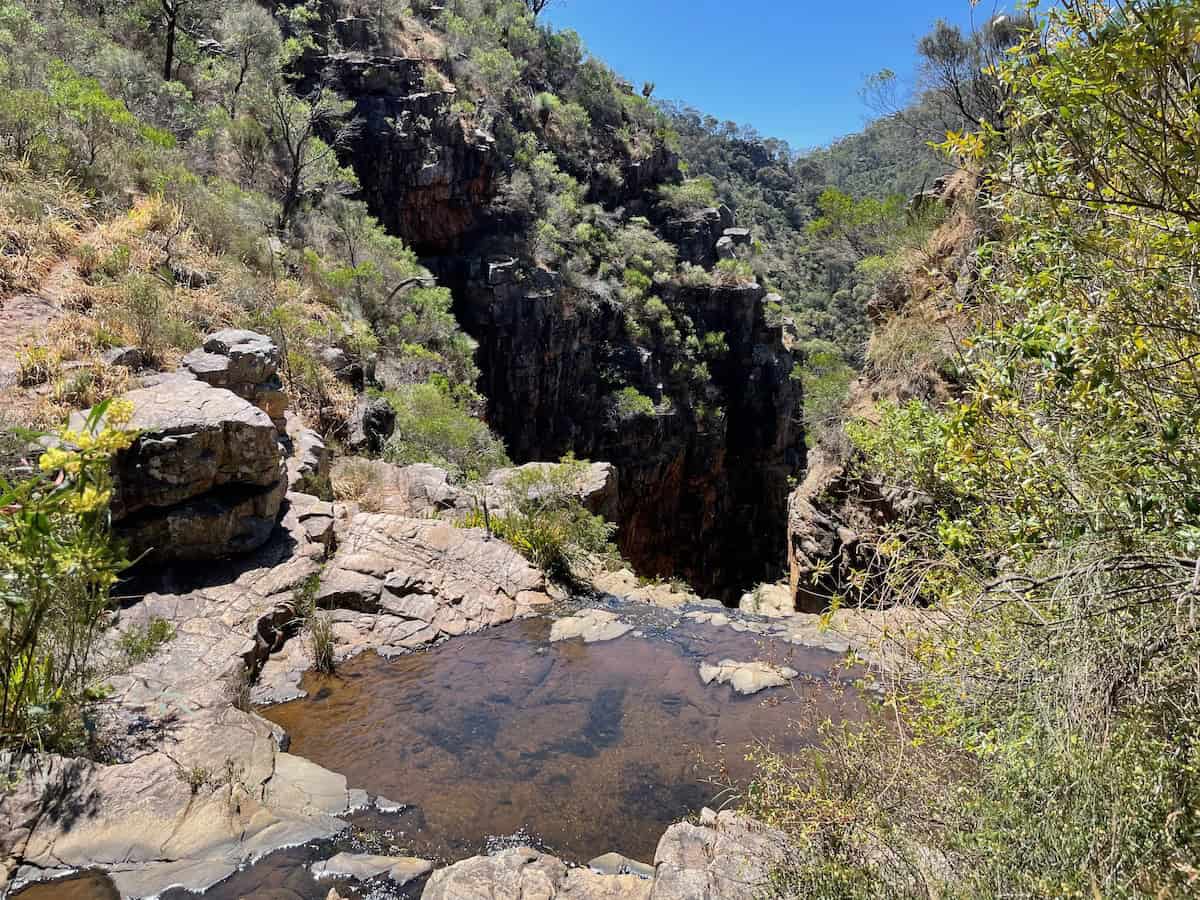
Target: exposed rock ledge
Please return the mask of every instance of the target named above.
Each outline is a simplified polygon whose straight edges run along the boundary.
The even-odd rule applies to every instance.
[[[114,694],[103,704],[104,733],[113,735],[110,764],[58,758],[42,760],[42,770],[0,799],[0,885],[14,886],[92,867],[108,871],[124,897],[152,896],[174,886],[201,891],[231,874],[238,866],[279,848],[333,835],[346,825],[338,816],[367,802],[366,794],[349,788],[344,777],[280,750],[282,735],[262,718],[233,707],[246,664],[257,664],[282,644],[283,654],[304,652],[304,641],[284,642],[297,588],[320,570],[327,544],[310,536],[325,504],[310,496],[291,494],[280,532],[252,558],[195,576],[209,582],[189,585],[164,584],[121,614],[120,630],[160,617],[174,624],[177,636],[152,659],[111,680]],[[349,522],[322,584],[325,597],[354,606],[339,623],[339,638],[354,633],[362,647],[411,647],[527,614],[547,598],[543,576],[506,545],[473,532],[433,522],[362,514]],[[171,578],[190,577],[180,569]]]

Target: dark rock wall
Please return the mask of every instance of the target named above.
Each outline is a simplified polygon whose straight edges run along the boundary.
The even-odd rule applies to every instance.
[[[799,385],[789,378],[793,363],[778,328],[767,325],[761,287],[680,289],[667,302],[686,309],[698,332],[723,331],[730,349],[727,357],[710,363],[713,381],[704,398],[691,398],[671,384],[671,357],[636,346],[625,333],[623,316],[608,302],[567,289],[557,276],[493,254],[505,245],[503,225],[489,215],[499,164],[491,137],[468,128],[452,113],[453,91],[429,91],[420,60],[347,54],[338,59],[340,80],[363,125],[349,156],[372,211],[391,231],[404,239],[454,292],[459,322],[479,343],[480,389],[489,399],[488,417],[516,462],[555,459],[570,451],[581,457],[612,462],[620,472],[620,546],[643,575],[686,577],[699,591],[733,599],[750,583],[777,578],[785,563],[788,480],[803,467],[804,443],[798,419]],[[627,179],[619,196],[595,197],[607,207],[632,213],[650,211],[650,190],[679,173],[676,157],[663,148],[646,161],[625,165]],[[713,221],[673,230],[685,257],[710,262],[716,257],[710,244],[728,223],[713,210]],[[660,414],[616,423],[610,406],[611,391],[621,384],[632,384],[659,403]],[[725,409],[724,419],[704,421],[693,411],[699,402]],[[665,392],[678,402],[663,405]]]

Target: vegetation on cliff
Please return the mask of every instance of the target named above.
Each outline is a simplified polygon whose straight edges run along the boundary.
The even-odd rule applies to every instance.
[[[994,74],[1004,104],[973,127],[950,136],[944,149],[983,178],[976,218],[986,229],[970,291],[938,297],[970,323],[956,368],[955,394],[943,402],[889,401],[849,428],[865,473],[921,499],[878,538],[875,571],[856,574],[865,596],[927,607],[926,627],[895,639],[907,652],[912,672],[889,694],[886,728],[831,731],[815,786],[785,760],[768,755],[752,801],[762,815],[789,828],[812,852],[805,864],[780,876],[788,896],[1183,896],[1196,890],[1200,828],[1197,633],[1200,448],[1194,277],[1198,230],[1193,143],[1197,127],[1195,3],[1070,1],[1046,11]]]

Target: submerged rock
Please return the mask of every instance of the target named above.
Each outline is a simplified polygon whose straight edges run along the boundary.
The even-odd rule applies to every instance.
[[[792,668],[772,665],[761,661],[741,662],[725,659],[714,665],[705,662],[699,666],[699,674],[704,683],[730,684],[734,690],[743,695],[752,695],[765,689],[783,686],[798,676],[798,672]]]
[[[329,859],[312,864],[311,871],[316,878],[343,877],[358,880],[369,880],[386,874],[390,880],[401,886],[405,885],[431,872],[434,865],[430,862],[419,858],[346,853],[342,852]]]

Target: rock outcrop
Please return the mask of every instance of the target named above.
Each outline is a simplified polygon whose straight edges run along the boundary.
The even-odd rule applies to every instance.
[[[286,428],[284,416],[287,405],[287,398],[278,374],[280,351],[273,341],[265,335],[245,330],[227,329],[215,333],[207,337],[202,347],[187,354],[182,360],[181,368],[211,386],[227,389],[248,401],[265,412],[282,434]]]
[[[361,183],[364,198],[384,226],[422,254],[453,252],[485,219],[485,209],[496,189],[496,165],[493,136],[472,126],[451,108],[458,96],[449,80],[430,70],[439,64],[425,59],[346,52],[332,60],[344,93],[355,102],[353,114],[362,124],[348,156]],[[444,88],[430,89],[433,81],[445,81]]]
[[[489,418],[517,459],[556,459],[570,451],[583,458],[608,460],[619,471],[619,546],[641,574],[684,578],[702,593],[734,602],[746,585],[773,579],[784,562],[788,479],[803,466],[805,449],[796,414],[801,388],[790,376],[795,362],[783,345],[782,326],[771,322],[760,286],[679,288],[670,304],[685,311],[701,334],[721,333],[730,350],[709,363],[711,378],[702,397],[693,397],[688,407],[668,400],[665,385],[672,382],[671,358],[638,348],[626,335],[623,316],[609,305],[569,303],[558,295],[562,285],[549,273],[498,274],[482,264],[465,282],[457,309],[464,328],[480,342],[481,389],[490,399]],[[621,381],[636,386],[658,404],[653,415],[622,419],[615,416],[610,387],[598,374],[619,372]],[[700,418],[700,405],[721,413]]]
[[[791,850],[783,834],[729,810],[716,813],[706,809],[702,812],[699,825],[681,823],[671,826],[660,841],[655,856],[656,873],[650,900],[693,900],[698,897],[718,900],[756,900],[767,892],[773,871],[787,862]]]
[[[773,870],[787,860],[789,851],[785,835],[732,812],[715,813],[705,809],[699,825],[683,823],[672,826],[659,841],[652,878],[631,874],[607,874],[588,868],[571,868],[553,856],[528,848],[513,848],[493,855],[472,858],[433,873],[424,891],[421,900],[481,900],[495,898],[538,898],[542,900],[734,900],[754,900],[768,891]]]
[[[129,425],[141,432],[133,445],[114,459],[113,518],[117,532],[128,542],[131,556],[157,562],[217,559],[252,551],[265,543],[275,526],[287,488],[284,464],[275,427],[267,414],[233,393],[184,376],[167,376],[124,397],[134,408]],[[78,428],[87,414],[78,414],[73,421]]]
[[[506,468],[493,471],[482,484],[470,490],[451,483],[446,470],[427,464],[400,466],[377,460],[362,458],[346,458],[338,461],[333,468],[333,478],[340,486],[358,479],[365,494],[358,502],[366,511],[379,512],[411,518],[438,518],[450,521],[461,521],[485,502],[493,515],[503,515],[512,501],[511,481],[520,475],[544,473],[558,465],[553,463],[532,463],[516,468]],[[611,464],[599,462],[584,467],[575,485],[575,495],[590,512],[615,522],[620,513],[617,472]]]
[[[559,859],[529,848],[515,848],[503,851],[493,856],[475,857],[436,872],[431,877],[422,895],[422,900],[470,900],[488,898],[538,898],[544,900],[559,898],[577,898],[581,900],[651,900],[651,882],[635,875],[603,875],[585,868],[569,868]]]
[[[77,869],[103,868],[125,897],[156,896],[172,886],[200,891],[225,878],[248,861],[279,848],[330,836],[345,828],[338,816],[361,802],[344,777],[281,751],[272,726],[261,718],[233,707],[245,670],[266,655],[275,624],[293,619],[292,593],[319,569],[324,548],[309,541],[293,511],[287,512],[278,538],[249,557],[208,573],[208,583],[168,593],[167,578],[120,615],[117,633],[163,618],[173,626],[176,635],[163,650],[125,673],[106,678],[112,692],[93,712],[108,738],[105,763],[50,757],[11,790],[0,793],[0,894],[6,867],[15,884],[65,875]]]

